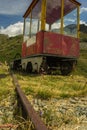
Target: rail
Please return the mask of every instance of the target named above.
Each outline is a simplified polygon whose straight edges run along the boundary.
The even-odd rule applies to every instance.
[[[27,119],[27,117],[30,118],[30,119],[34,125],[35,129],[38,130],[48,130],[45,124],[44,124],[39,116],[33,108],[31,104],[27,98],[24,93],[21,89],[16,77],[15,76],[14,74],[11,74],[13,79],[13,82],[16,88],[17,95],[18,101],[18,106],[21,107],[22,107],[22,111],[24,111],[22,113],[24,118]]]

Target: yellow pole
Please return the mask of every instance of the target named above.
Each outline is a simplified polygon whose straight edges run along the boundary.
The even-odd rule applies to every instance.
[[[45,30],[46,17],[46,0],[42,0],[42,4],[41,13],[41,30]]]
[[[63,33],[63,27],[64,17],[63,19],[64,15],[64,0],[61,0],[61,31],[60,29],[61,33],[62,35]]]
[[[77,9],[77,38],[79,38],[79,34],[80,26],[80,8],[78,4]]]

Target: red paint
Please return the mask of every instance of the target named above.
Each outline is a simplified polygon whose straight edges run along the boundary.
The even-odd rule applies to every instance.
[[[40,31],[42,32],[38,32],[36,36],[36,52],[37,54],[40,53],[38,54],[43,53],[43,48],[44,36],[44,31]]]
[[[43,52],[45,53],[52,54],[56,54],[61,55],[62,53],[62,47],[61,43],[62,37],[59,33],[59,35],[51,32],[47,33],[49,32],[45,32],[44,35],[44,47]]]
[[[26,48],[27,50],[26,46],[26,42],[25,42],[23,43],[22,44],[22,56],[23,58],[26,57]]]
[[[78,39],[73,37],[67,36],[64,35],[51,32],[47,32],[41,31],[37,33],[36,36],[36,43],[31,45],[32,46],[26,47],[26,43],[23,43],[22,48],[22,57],[38,54],[55,54],[59,56],[68,57],[76,57],[76,59],[79,55],[79,41]]]
[[[49,32],[45,32],[44,35],[44,47],[43,52],[46,53],[51,54],[55,54],[66,57],[67,56],[74,57],[78,57],[79,55],[79,40],[76,38],[67,36],[60,34]]]
[[[27,56],[31,55],[36,54],[36,44],[34,44],[32,45],[27,47],[26,56]]]

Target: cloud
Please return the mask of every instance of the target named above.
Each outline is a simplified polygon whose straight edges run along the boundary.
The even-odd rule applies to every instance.
[[[81,24],[85,24],[87,27],[87,23],[86,22],[81,20],[80,23]]]
[[[23,33],[23,23],[21,22],[17,22],[19,23],[16,23],[12,25],[10,25],[6,28],[1,27],[0,32],[0,34],[5,34],[9,36],[10,37],[12,37]]]
[[[66,19],[64,20],[70,22],[75,23],[75,19],[67,18],[69,19]]]
[[[10,37],[16,36],[20,34],[23,34],[23,22],[20,22],[20,21],[16,23],[8,26],[7,28],[3,28],[3,26],[1,26],[0,30],[0,34],[5,34],[9,36]],[[36,33],[35,32],[37,28],[36,27],[37,24],[35,20],[33,23],[33,24],[32,28],[33,26],[32,33]],[[54,25],[53,23],[52,29],[58,29],[60,27],[60,23],[55,23]],[[87,23],[86,22],[81,20],[80,23],[81,24],[85,24],[87,27]],[[48,28],[47,24],[46,26],[46,30]],[[27,27],[28,29],[29,31],[29,26]],[[71,20],[70,19],[70,21],[71,21]],[[65,28],[65,25],[64,26]]]
[[[87,12],[87,8],[86,7],[82,7],[80,10],[80,14],[84,13],[82,12]]]
[[[33,0],[0,0],[0,14],[14,15],[17,15],[25,13],[25,12],[27,8],[31,2]]]
[[[0,29],[0,34],[5,34],[9,36],[9,37],[13,37],[19,35],[19,34],[23,34],[23,22],[17,22],[17,23],[9,25],[7,28],[4,28],[2,25]],[[37,21],[33,21],[32,24],[32,34],[35,34],[37,31]],[[52,29],[59,29],[61,24],[59,23],[55,23],[52,25]],[[28,35],[29,35],[29,31],[30,25],[29,27],[29,22],[26,22],[26,27],[25,25],[26,30],[25,34]],[[49,27],[46,23],[46,31],[47,29],[48,31]],[[40,24],[41,26],[41,23]],[[64,26],[65,26],[65,25],[64,24]]]

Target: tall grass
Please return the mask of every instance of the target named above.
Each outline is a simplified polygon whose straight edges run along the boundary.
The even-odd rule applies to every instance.
[[[3,98],[9,97],[7,96],[11,93],[9,92],[12,92],[13,87],[12,80],[9,74],[8,70],[8,66],[7,66],[3,64],[0,66],[0,100],[5,99]]]
[[[19,78],[19,82],[22,88],[26,94],[27,95],[31,95],[37,98],[39,98],[47,100],[51,98],[65,98],[75,96],[81,96],[87,93],[87,84],[86,80],[87,81],[86,77],[77,75],[66,76],[65,78],[64,76],[46,75],[42,76],[44,75],[39,76],[41,75],[33,76],[35,75],[29,76],[30,75],[26,76],[22,76],[21,74],[22,78],[21,79]],[[18,77],[21,77],[19,75],[18,73]]]

